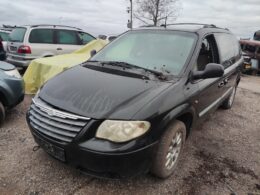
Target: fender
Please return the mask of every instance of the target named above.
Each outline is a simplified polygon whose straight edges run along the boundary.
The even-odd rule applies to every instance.
[[[161,137],[166,130],[169,125],[175,120],[180,120],[184,122],[185,123],[182,119],[179,119],[186,114],[190,115],[192,118],[192,122],[188,130],[187,131],[187,135],[193,127],[195,123],[194,123],[196,115],[196,112],[194,108],[189,103],[185,103],[176,107],[169,112],[163,117],[158,126],[158,128],[161,130],[156,132],[158,132],[157,136]]]

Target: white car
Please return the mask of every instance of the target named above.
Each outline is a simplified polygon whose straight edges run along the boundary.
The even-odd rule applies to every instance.
[[[9,38],[9,34],[12,33],[10,31],[2,30],[0,28],[0,36],[2,40],[3,48],[6,52],[7,50],[7,42]]]
[[[78,28],[60,25],[31,25],[29,26],[24,26],[16,27],[9,36],[9,40],[7,46],[7,62],[15,65],[18,67],[22,67],[26,68],[30,64],[31,60],[38,58],[45,57],[50,57],[56,55],[70,53],[80,48],[84,45],[97,38],[85,32]]]

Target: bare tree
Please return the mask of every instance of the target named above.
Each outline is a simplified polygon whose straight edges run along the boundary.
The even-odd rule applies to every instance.
[[[149,25],[153,25],[158,26],[158,25],[166,23],[166,21],[175,21],[178,16],[178,15],[180,8],[179,3],[178,5],[179,0],[136,0],[135,5],[136,8],[134,12],[134,17],[143,23]]]

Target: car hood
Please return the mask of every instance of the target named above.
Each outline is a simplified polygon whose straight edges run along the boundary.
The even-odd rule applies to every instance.
[[[0,70],[8,71],[11,70],[15,69],[15,66],[12,65],[3,61],[0,61]]]
[[[164,82],[147,80],[114,74],[112,69],[110,73],[90,69],[81,66],[77,66],[58,75],[45,84],[40,93],[39,97],[53,106],[68,112],[96,119],[131,119],[143,106],[148,104],[155,97],[170,86],[172,82]]]

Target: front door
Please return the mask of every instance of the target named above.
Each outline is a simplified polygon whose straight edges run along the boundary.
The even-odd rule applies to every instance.
[[[220,97],[223,95],[223,89],[224,85],[222,76],[221,78],[205,79],[199,79],[201,80],[194,81],[194,85],[198,85],[199,91],[199,92],[195,100],[195,104],[194,104],[196,111],[197,109],[198,117],[200,118],[204,118],[212,112],[216,107]],[[194,71],[203,71],[208,63],[220,63],[218,51],[214,35],[207,35],[203,40],[201,46],[201,48]]]

